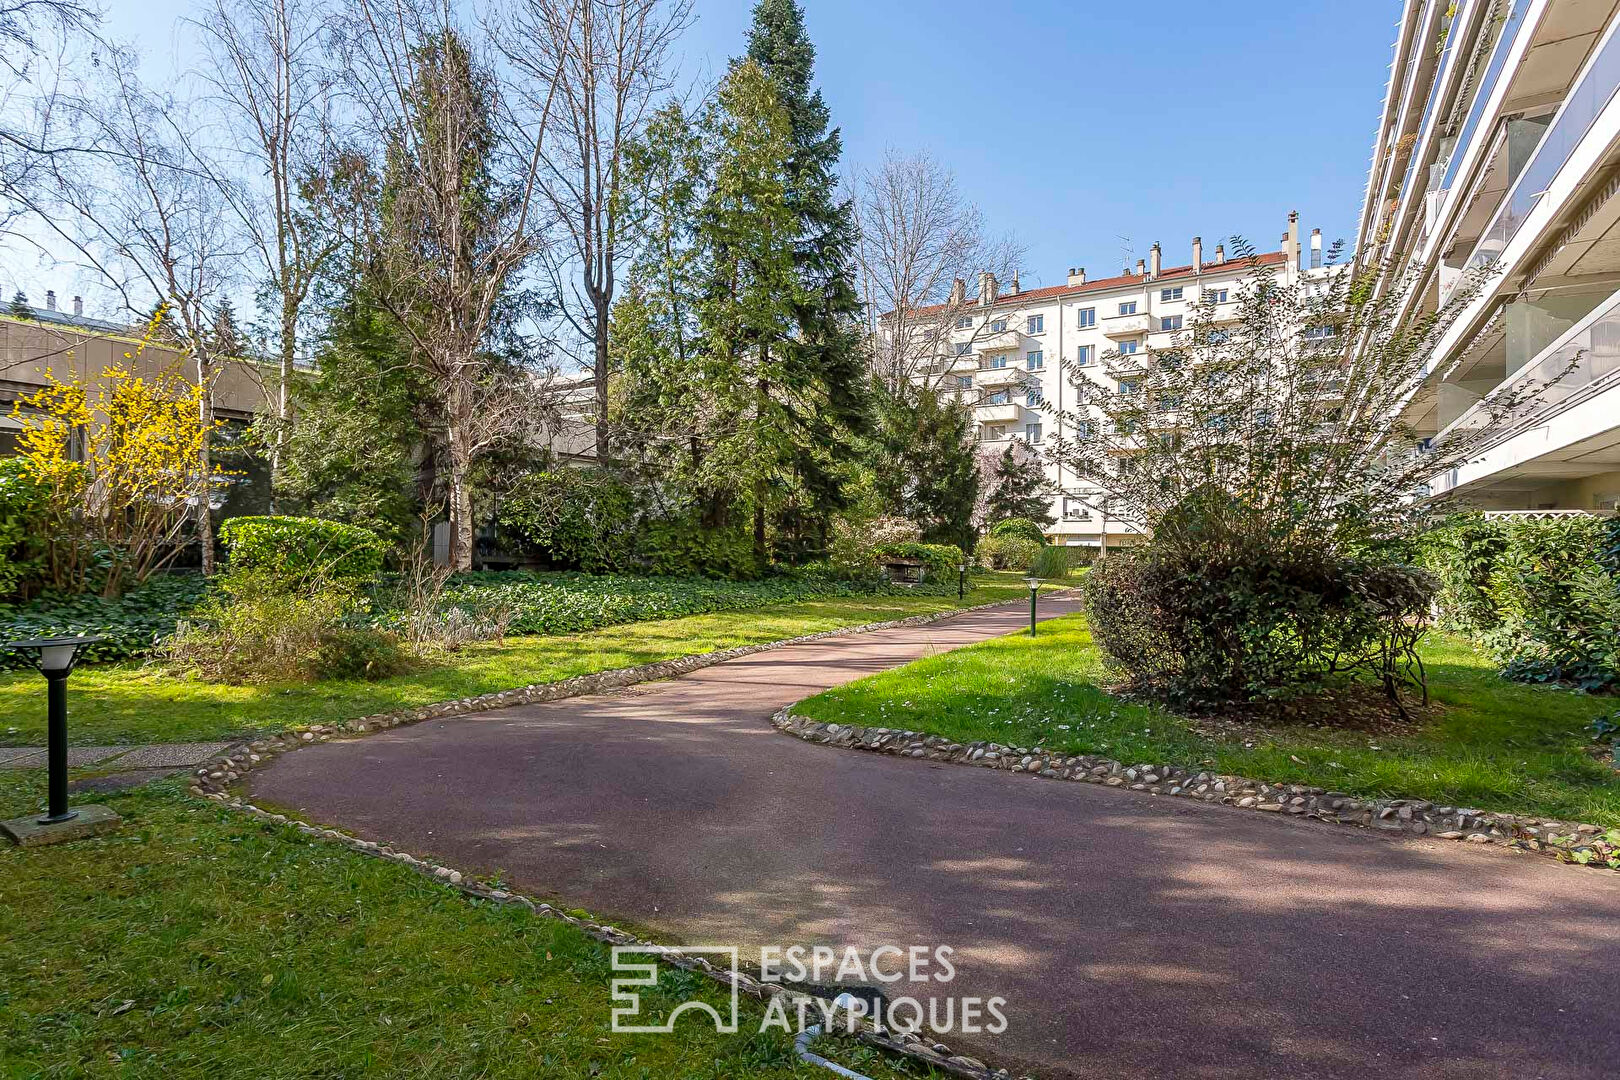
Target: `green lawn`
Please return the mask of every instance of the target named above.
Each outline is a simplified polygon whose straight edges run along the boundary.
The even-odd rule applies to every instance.
[[[785,1033],[759,1033],[760,1006],[746,998],[739,1035],[721,1037],[688,1016],[671,1035],[620,1036],[610,1032],[609,952],[571,927],[524,911],[470,900],[407,869],[189,798],[175,779],[104,799],[126,818],[122,830],[104,837],[41,849],[0,848],[0,1073],[20,1077],[116,1076],[129,1078],[540,1077],[636,1080],[825,1077],[829,1073],[797,1062]],[[848,1066],[884,1080],[929,1074],[847,1042],[821,1040],[815,1049]],[[714,983],[660,964],[664,982],[646,1000],[663,1012],[695,993],[716,1004],[724,1002]],[[0,818],[29,812],[43,800],[43,772],[0,773]]]
[[[919,595],[828,599],[611,627],[579,634],[508,639],[504,644],[475,645],[441,663],[408,675],[376,682],[353,681],[236,686],[173,678],[158,668],[131,664],[82,668],[70,682],[70,740],[77,745],[198,741],[231,738],[297,724],[326,723],[589,673],[955,608],[957,598]],[[43,682],[35,672],[0,673],[0,745],[34,745],[44,742]],[[976,577],[966,602],[969,606],[1028,595],[1017,574],[987,574]]]
[[[1443,706],[1437,717],[1398,736],[1309,727],[1243,727],[1231,735],[1207,735],[1166,711],[1121,701],[1099,688],[1105,672],[1081,615],[1043,623],[1039,637],[1011,636],[932,658],[830,690],[799,705],[797,712],[815,719],[918,730],[966,741],[982,740],[1109,756],[1127,763],[1211,764],[1220,771],[1260,780],[1302,783],[1363,796],[1422,798],[1446,804],[1620,825],[1620,774],[1586,754],[1589,721],[1616,706],[1613,700],[1500,680],[1487,660],[1459,639],[1433,634],[1424,649],[1432,697]]]

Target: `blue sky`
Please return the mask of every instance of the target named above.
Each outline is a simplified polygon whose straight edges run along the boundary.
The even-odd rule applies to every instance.
[[[807,20],[818,49],[818,78],[845,140],[845,165],[875,163],[889,146],[906,153],[923,148],[951,166],[994,232],[1013,232],[1028,248],[1026,287],[1058,283],[1069,265],[1084,265],[1094,277],[1116,272],[1126,261],[1121,235],[1131,237],[1131,261],[1159,239],[1168,265],[1188,261],[1190,237],[1201,233],[1208,248],[1234,233],[1273,247],[1292,208],[1300,211],[1304,233],[1319,225],[1328,239],[1352,239],[1400,6],[1398,0],[1158,0],[1144,3],[1050,0],[806,0]],[[189,34],[174,29],[186,0],[111,0],[111,31],[142,46],[154,74],[188,62]],[[752,4],[743,0],[697,0],[698,22],[681,42],[683,71],[695,80],[724,70],[726,59],[740,51]]]

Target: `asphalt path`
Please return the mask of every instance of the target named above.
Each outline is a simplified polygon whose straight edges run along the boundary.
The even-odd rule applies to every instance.
[[[1609,1078],[1620,1075],[1620,879],[1531,857],[1432,839],[1391,839],[1357,830],[1096,786],[815,746],[773,731],[772,712],[828,686],[1027,626],[1027,607],[1013,604],[930,624],[791,645],[625,691],[429,722],[289,753],[251,776],[252,797],[465,870],[502,873],[514,888],[685,944],[854,947],[866,958],[879,946],[951,946],[956,977],[947,985],[889,984],[890,995],[1005,998],[1006,1032],[944,1038],[954,1049],[1044,1077]],[[1043,599],[1044,616],[1069,612],[1072,604]]]

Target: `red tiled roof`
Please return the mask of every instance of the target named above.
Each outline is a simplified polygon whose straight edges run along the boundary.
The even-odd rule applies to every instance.
[[[1127,274],[1113,277],[1093,280],[1080,285],[1059,285],[1001,295],[993,306],[998,307],[1059,298],[1095,291],[1104,291],[1128,285],[1139,285],[1151,283],[1145,275]],[[1236,258],[1217,263],[1205,263],[1202,269],[1203,274],[1237,271],[1250,265],[1249,258]],[[1173,279],[1193,277],[1193,266],[1188,265],[1162,269],[1159,277],[1151,280],[1152,285]],[[1253,262],[1262,265],[1276,265],[1285,262],[1285,253],[1279,250],[1260,254],[1254,257]],[[913,315],[924,315],[945,310],[952,305],[940,304],[914,310]]]

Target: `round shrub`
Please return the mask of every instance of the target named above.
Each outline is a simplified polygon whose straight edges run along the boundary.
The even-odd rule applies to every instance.
[[[532,551],[556,568],[581,570],[594,573],[628,569],[634,551],[636,509],[634,492],[626,485],[603,470],[559,468],[523,476],[501,506],[498,518],[500,525],[520,537]]]
[[[219,535],[229,552],[231,570],[259,572],[299,582],[319,578],[337,582],[364,583],[374,580],[382,570],[385,547],[380,537],[371,530],[343,523],[313,518],[286,516],[246,516],[227,519],[221,526]]]
[[[994,537],[1014,537],[1032,541],[1038,544],[1046,544],[1045,531],[1038,522],[1027,518],[1009,518],[997,522],[990,526],[988,535]]]
[[[1414,649],[1425,628],[1435,584],[1431,574],[1416,568],[1339,557],[1301,536],[1266,536],[1258,517],[1222,493],[1196,496],[1166,515],[1149,544],[1101,559],[1088,575],[1084,588],[1088,618],[1100,648],[1144,690],[1177,704],[1201,705],[1275,697],[1315,688],[1331,673],[1373,672],[1393,697],[1398,684],[1422,685]]]
[[[980,540],[975,550],[977,560],[993,569],[1023,571],[1028,570],[1044,546],[1040,542],[1017,536],[988,536]]]

